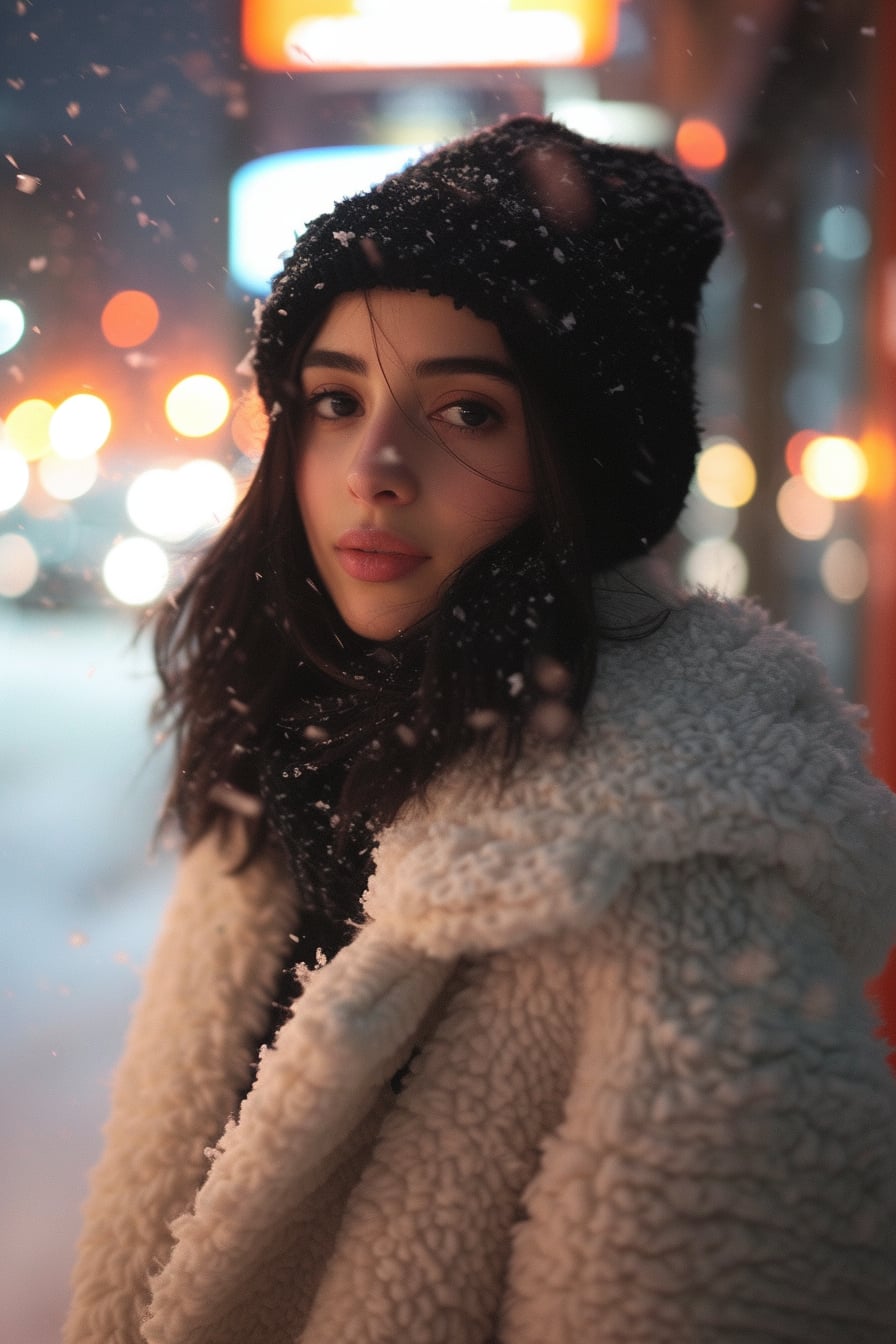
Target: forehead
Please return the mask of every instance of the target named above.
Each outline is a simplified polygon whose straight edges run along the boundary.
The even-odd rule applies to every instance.
[[[359,353],[375,348],[381,360],[391,351],[403,358],[432,358],[465,354],[506,360],[508,356],[502,336],[494,324],[478,317],[467,308],[457,308],[449,296],[432,296],[424,292],[376,289],[367,293],[347,293],[335,300],[317,334],[314,344]]]

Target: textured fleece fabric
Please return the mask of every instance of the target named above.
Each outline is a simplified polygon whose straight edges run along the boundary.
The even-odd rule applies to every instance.
[[[605,648],[583,732],[571,749],[532,748],[501,795],[460,766],[380,837],[363,930],[311,982],[263,1062],[236,1119],[231,1116],[267,1006],[292,908],[288,883],[269,858],[228,876],[233,851],[211,836],[186,856],[117,1078],[105,1153],[92,1179],[66,1344],[552,1344],[883,1344],[896,1338],[896,1092],[861,989],[894,940],[895,799],[864,770],[859,724],[805,645],[752,608],[700,596],[683,601],[650,639]],[[400,1095],[387,1083],[419,1046]]]

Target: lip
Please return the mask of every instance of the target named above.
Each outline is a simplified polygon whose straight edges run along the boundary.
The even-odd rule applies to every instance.
[[[412,544],[393,534],[377,529],[355,529],[342,534],[335,545],[336,555],[341,566],[350,577],[367,582],[389,582],[403,578],[412,573],[430,557]]]
[[[348,550],[409,556],[425,559],[430,557],[417,547],[396,535],[383,530],[371,528],[361,528],[347,531],[339,537],[336,543],[337,550]]]

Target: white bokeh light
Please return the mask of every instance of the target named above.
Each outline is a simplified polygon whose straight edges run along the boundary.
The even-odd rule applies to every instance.
[[[95,454],[84,458],[73,460],[60,457],[54,453],[49,453],[39,461],[37,470],[41,484],[48,495],[57,500],[71,500],[81,497],[91,489],[98,477],[98,460]]]
[[[103,563],[102,570],[103,581],[111,595],[124,604],[134,606],[146,605],[157,599],[164,589],[169,576],[168,560],[161,546],[156,542],[144,537],[131,537],[117,542],[108,553]]]
[[[208,459],[195,459],[178,469],[180,487],[191,504],[198,523],[197,530],[213,527],[220,527],[231,515],[236,505],[237,495],[236,485],[230,473],[221,463]]]
[[[801,337],[809,343],[820,345],[834,344],[842,336],[844,328],[844,318],[841,306],[832,294],[822,288],[807,288],[800,291],[795,298],[793,311],[795,324]]]
[[[590,97],[562,97],[554,98],[546,97],[545,112],[579,133],[593,139],[649,148],[655,148],[670,144],[674,137],[675,122],[668,112],[656,105],[643,102],[609,100]]]
[[[22,535],[15,533],[0,534],[0,597],[14,599],[22,596],[29,591],[37,579],[40,568],[39,558],[32,544]]]
[[[789,478],[781,487],[776,497],[776,508],[783,526],[793,536],[801,540],[818,540],[827,535],[833,525],[835,517],[835,506],[831,500],[816,493],[801,475]]]
[[[26,460],[17,449],[0,445],[0,512],[7,511],[19,503],[26,493],[29,482],[29,469]]]
[[[836,601],[846,604],[858,600],[864,593],[867,587],[869,575],[867,555],[857,542],[849,538],[840,538],[831,542],[825,549],[821,558],[820,571],[823,584],[829,595]]]
[[[841,435],[819,435],[811,440],[804,449],[801,460],[802,473],[810,487],[819,495],[832,499],[851,499],[861,494],[867,484],[869,469],[867,459],[861,446],[856,440]]]
[[[218,527],[229,518],[236,504],[237,487],[229,471],[219,463],[208,459],[197,459],[175,469],[153,468],[141,473],[132,483],[126,495],[126,509],[131,520],[142,532],[168,542],[180,542],[199,532]]]
[[[19,304],[9,299],[0,299],[0,355],[5,354],[16,346],[24,333],[25,327],[25,318],[24,313]]]
[[[705,588],[729,597],[740,597],[746,592],[749,572],[747,559],[742,549],[733,541],[716,538],[710,538],[695,545],[686,553],[682,563],[682,577],[691,588]]]
[[[79,393],[68,397],[56,407],[49,421],[49,433],[50,443],[58,456],[67,460],[81,460],[91,457],[106,443],[112,428],[111,414],[107,405],[100,397],[90,393]]]
[[[871,231],[868,220],[864,213],[854,206],[831,206],[821,217],[819,229],[822,244],[827,252],[838,260],[850,261],[859,259],[867,253],[871,243]]]
[[[137,476],[127,491],[125,503],[129,518],[140,531],[169,542],[182,541],[193,532],[193,520],[178,488],[176,471],[165,468],[151,468]]]

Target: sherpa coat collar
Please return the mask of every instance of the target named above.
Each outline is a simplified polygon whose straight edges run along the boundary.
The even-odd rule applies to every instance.
[[[404,1311],[414,1344],[484,1344],[493,1331],[513,1223],[541,1143],[561,1118],[578,1041],[587,1036],[581,986],[592,972],[575,958],[641,885],[685,906],[689,884],[655,875],[697,872],[702,862],[744,891],[781,890],[797,939],[818,937],[856,983],[879,967],[896,927],[892,877],[896,855],[895,800],[864,770],[860,729],[806,646],[752,608],[701,597],[686,601],[648,640],[604,647],[584,731],[572,750],[534,751],[500,797],[459,768],[382,836],[367,899],[367,923],[353,943],[313,977],[238,1114],[219,1135],[247,1067],[246,1044],[262,1024],[292,906],[286,882],[266,862],[234,877],[214,837],[188,855],[120,1070],[105,1156],[95,1176],[67,1338],[70,1344],[206,1344],[390,1340]],[[446,1279],[443,1306],[429,1323],[414,1315],[415,1289],[394,1317],[378,1316],[372,1285],[396,1266],[361,1269],[372,1246],[405,1224],[416,1245],[438,1215],[429,1190],[398,1196],[386,1217],[369,1192],[399,1182],[375,1157],[395,1146],[398,1173],[408,1164],[400,1137],[412,1122],[439,1135],[432,1162],[467,1162],[467,1223],[479,1189],[490,1190],[471,1272],[477,1285],[459,1306]],[[506,995],[485,1011],[490,987],[516,977],[532,976],[527,997],[549,984],[560,1026],[534,1013],[518,1034],[519,1057],[497,1125],[502,1142],[492,1155],[486,1110],[472,1148],[459,1149],[455,1122],[429,1114],[426,1063],[396,1109],[386,1080],[434,1030],[433,1055],[472,1076],[478,1052],[511,1010]],[[461,1263],[468,1227],[456,1226],[446,1242],[433,1242],[437,1278]],[[569,1240],[568,1208],[553,1229],[531,1223],[544,1246]],[[473,1037],[462,1015],[477,984]],[[530,1339],[521,1325],[506,1340]]]
[[[871,975],[893,933],[894,798],[863,767],[862,709],[849,705],[829,682],[811,646],[781,626],[771,626],[761,607],[698,596],[671,614],[666,626],[645,641],[604,645],[583,735],[573,750],[537,751],[515,777],[510,792],[500,799],[459,769],[441,787],[436,808],[413,812],[382,838],[367,900],[368,915],[397,939],[434,956],[478,955],[595,922],[638,868],[679,862],[700,853],[787,870],[842,952],[861,975]]]

